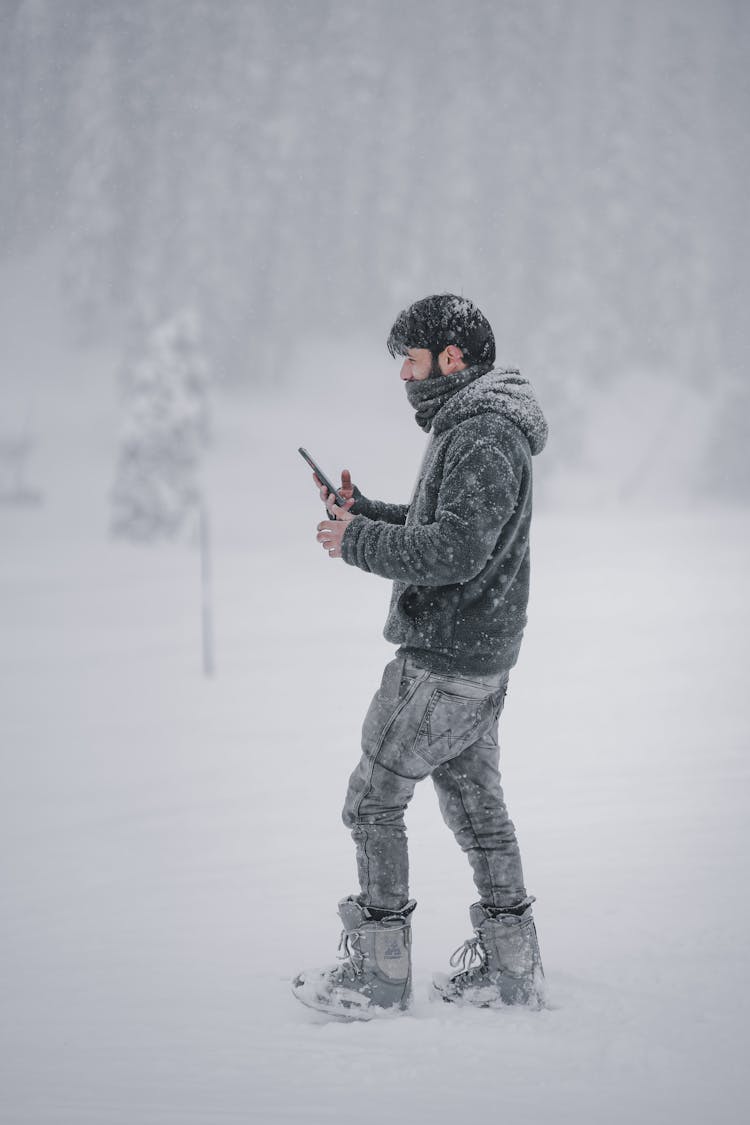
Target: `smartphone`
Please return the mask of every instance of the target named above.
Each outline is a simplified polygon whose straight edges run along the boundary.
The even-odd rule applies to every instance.
[[[329,494],[333,495],[336,505],[342,507],[346,504],[346,499],[342,497],[328,477],[315,462],[306,449],[299,447],[298,451],[305,460],[314,471],[320,481],[328,490]]]

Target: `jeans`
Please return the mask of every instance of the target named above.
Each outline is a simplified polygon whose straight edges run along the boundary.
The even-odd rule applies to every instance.
[[[514,827],[506,810],[500,779],[497,728],[507,689],[508,671],[473,678],[434,672],[399,654],[386,665],[380,686],[365,717],[362,733],[362,756],[350,779],[342,817],[355,841],[362,904],[397,911],[408,901],[408,857],[404,814],[417,782],[431,775],[438,796],[441,813],[470,862],[481,902],[488,907],[512,908],[526,898],[520,855]]]

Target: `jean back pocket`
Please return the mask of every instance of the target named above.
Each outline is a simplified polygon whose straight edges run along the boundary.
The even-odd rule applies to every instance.
[[[417,733],[414,748],[416,753],[433,767],[456,756],[479,737],[487,723],[494,718],[495,704],[492,695],[476,697],[454,693],[437,687],[432,693]]]

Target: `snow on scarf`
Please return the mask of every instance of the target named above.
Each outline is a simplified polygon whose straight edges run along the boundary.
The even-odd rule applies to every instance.
[[[451,375],[432,376],[426,380],[406,382],[406,390],[410,403],[415,409],[417,422],[423,430],[439,433],[471,417],[486,413],[498,413],[514,423],[527,438],[532,454],[540,453],[546,444],[548,427],[530,382],[514,368],[488,370],[482,366],[473,366]]]

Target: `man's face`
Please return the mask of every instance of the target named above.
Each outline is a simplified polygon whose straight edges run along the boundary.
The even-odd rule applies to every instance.
[[[441,367],[438,359],[434,359],[430,350],[421,348],[408,348],[400,373],[400,378],[404,381],[421,381],[428,378],[432,374],[441,374]]]

